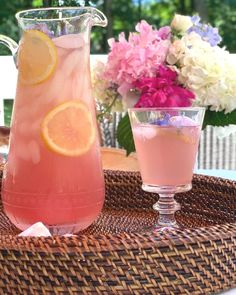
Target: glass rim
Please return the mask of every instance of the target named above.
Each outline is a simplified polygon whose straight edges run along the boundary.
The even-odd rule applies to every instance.
[[[70,20],[79,16],[80,16],[79,14],[76,16],[59,18],[42,18],[38,19],[36,18],[24,17],[24,13],[25,14],[29,12],[34,12],[59,10],[63,11],[64,10],[84,10],[97,10],[96,8],[87,6],[80,7],[76,7],[70,6],[72,7],[52,7],[29,9],[23,10],[16,13],[15,16],[17,20],[32,21],[42,22],[57,21]]]
[[[128,108],[128,112],[139,112],[161,111],[204,111],[207,109],[204,107],[155,107],[151,108],[146,107],[142,108]]]

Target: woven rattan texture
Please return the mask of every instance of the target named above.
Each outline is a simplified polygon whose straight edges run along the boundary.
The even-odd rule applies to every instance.
[[[177,195],[176,199],[181,203],[182,209],[177,215],[178,222],[185,228],[169,232],[155,232],[149,227],[155,222],[157,215],[152,209],[153,204],[157,199],[156,195],[142,192],[139,173],[105,171],[106,185],[106,200],[103,212],[93,225],[80,235],[71,237],[33,238],[17,237],[18,230],[12,226],[2,211],[2,205],[0,205],[0,294],[148,294],[215,294],[223,290],[236,286],[236,226],[235,222],[236,198],[236,184],[230,181],[204,176],[194,176],[193,189],[189,192]]]

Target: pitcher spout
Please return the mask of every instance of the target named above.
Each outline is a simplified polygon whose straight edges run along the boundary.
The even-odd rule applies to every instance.
[[[97,26],[106,27],[108,22],[106,16],[99,10],[95,8],[89,8],[91,9],[92,19],[93,24],[92,22],[93,27],[94,26]]]

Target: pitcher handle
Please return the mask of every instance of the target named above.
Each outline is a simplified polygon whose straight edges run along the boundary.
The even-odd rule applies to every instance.
[[[14,59],[14,60],[16,64],[16,56],[18,48],[18,44],[12,39],[4,35],[1,35],[0,33],[0,43],[6,46],[10,49]]]

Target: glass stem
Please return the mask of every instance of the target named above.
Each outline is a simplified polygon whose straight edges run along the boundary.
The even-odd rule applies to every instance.
[[[158,225],[164,227],[162,226],[168,227],[172,227],[176,225],[175,215],[175,211],[180,210],[180,204],[177,203],[174,198],[174,194],[159,194],[159,200],[153,206],[153,208],[159,212],[159,218],[157,224]]]

